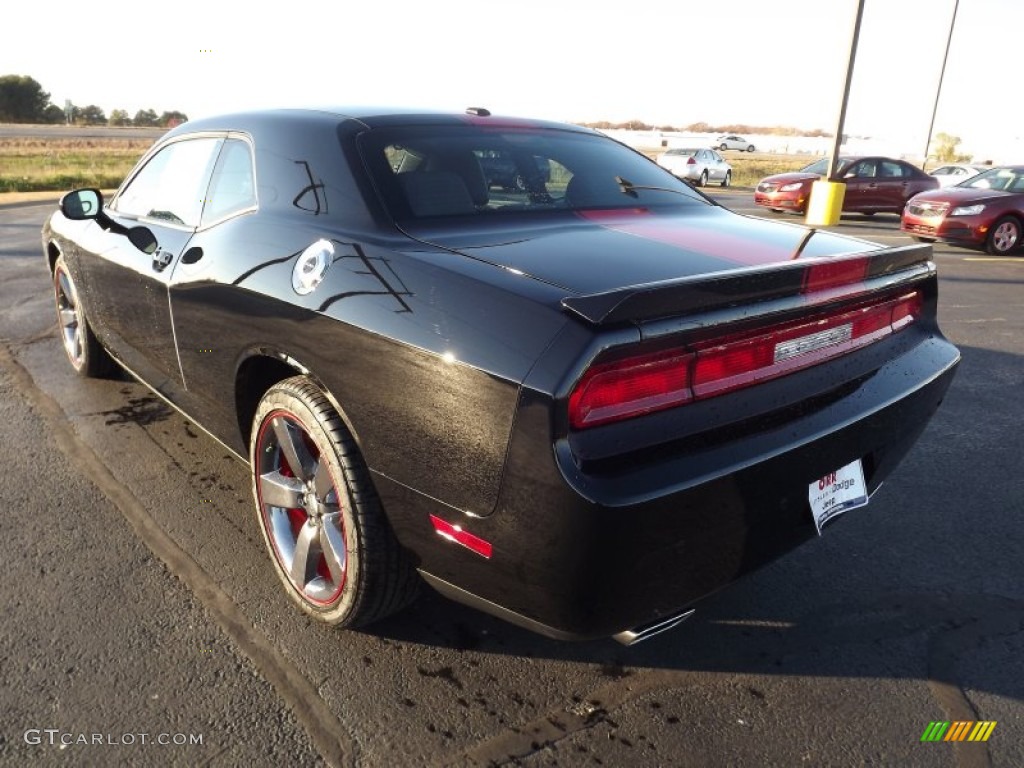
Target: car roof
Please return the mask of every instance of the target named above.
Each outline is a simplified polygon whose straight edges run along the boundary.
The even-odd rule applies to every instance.
[[[503,128],[546,128],[594,134],[599,132],[592,129],[568,123],[495,115],[482,111],[451,112],[401,107],[357,106],[311,106],[245,111],[212,116],[189,121],[174,129],[169,135],[208,130],[224,130],[239,129],[270,121],[283,121],[354,120],[370,128],[407,125],[476,125]]]

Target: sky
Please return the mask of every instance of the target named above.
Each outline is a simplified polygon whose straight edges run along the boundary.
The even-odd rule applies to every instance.
[[[8,14],[0,40],[0,74],[24,74],[39,81],[55,103],[96,104],[105,110],[181,110],[193,118],[246,108],[305,105],[366,105],[424,107],[452,110],[481,105],[496,113],[576,122],[641,120],[652,124],[737,123],[835,129],[858,0],[475,0],[311,1],[227,3],[216,0],[177,0],[162,7],[133,0],[90,2],[18,2],[18,16]],[[845,133],[881,138],[921,153],[926,141],[955,0],[865,0]],[[987,149],[1024,140],[1024,112],[1016,86],[1024,18],[1024,0],[961,0],[934,129],[962,137],[965,146]]]

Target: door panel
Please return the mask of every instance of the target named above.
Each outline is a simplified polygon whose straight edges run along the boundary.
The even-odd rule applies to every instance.
[[[104,231],[93,221],[97,232],[96,247],[83,256],[90,301],[98,333],[112,354],[169,399],[183,386],[175,345],[167,288],[174,264],[186,248],[198,225],[211,172],[222,142],[220,137],[201,137],[169,143],[154,154],[113,201],[106,214],[122,227],[145,226],[152,231],[158,243],[156,252],[150,256],[135,248],[124,235]]]

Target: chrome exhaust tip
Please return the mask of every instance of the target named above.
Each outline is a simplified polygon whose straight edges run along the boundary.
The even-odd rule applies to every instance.
[[[656,620],[650,623],[628,630],[623,631],[612,636],[614,640],[626,646],[631,646],[674,628],[689,618],[695,613],[695,609],[690,609],[674,616]]]

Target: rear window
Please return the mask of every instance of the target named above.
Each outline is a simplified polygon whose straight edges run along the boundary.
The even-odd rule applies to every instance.
[[[604,136],[548,128],[453,125],[380,128],[367,131],[359,137],[359,149],[383,203],[396,220],[454,217],[497,217],[527,213],[603,209],[703,206],[708,203],[688,186],[640,154]]]

